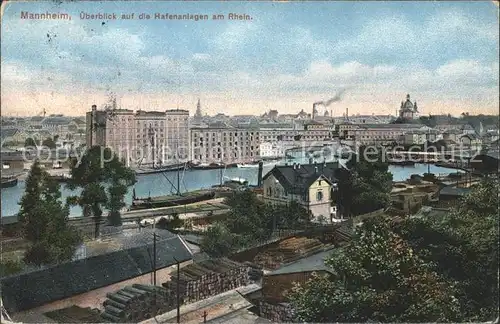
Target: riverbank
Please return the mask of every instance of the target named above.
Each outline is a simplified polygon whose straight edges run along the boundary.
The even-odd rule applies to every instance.
[[[257,185],[258,172],[258,168],[233,168],[222,170],[188,170],[180,172],[166,172],[162,174],[154,174],[137,177],[137,182],[134,186],[137,197],[145,197],[164,196],[174,194],[177,190],[177,174],[179,177],[180,189],[181,193],[194,190],[209,189],[214,185],[220,184],[229,179],[236,178],[243,178],[247,180],[250,185]],[[389,166],[389,170],[393,175],[393,181],[403,181],[409,178],[413,174],[418,174],[422,175],[429,171],[434,174],[453,173],[457,170],[447,168],[437,167],[433,165],[421,164],[416,164],[412,166]],[[21,178],[17,186],[9,188],[2,188],[1,193],[1,216],[15,215],[19,209],[18,204],[25,190],[25,181]],[[63,182],[61,189],[63,200],[67,197],[79,194],[80,190],[70,191]],[[125,202],[129,207],[132,203],[133,189],[131,186],[125,197]],[[77,216],[82,214],[81,209],[77,206],[71,208],[70,216]],[[69,173],[68,169],[49,170],[52,175]],[[263,172],[264,175],[272,169],[273,165],[264,165]]]
[[[46,169],[47,173],[49,173],[49,175],[56,176],[62,176],[70,173],[70,169]],[[15,174],[19,181],[25,181],[27,178],[29,174],[29,171],[22,171],[24,172],[17,173]]]

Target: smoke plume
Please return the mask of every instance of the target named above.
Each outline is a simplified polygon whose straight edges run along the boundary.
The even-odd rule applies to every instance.
[[[327,107],[333,103],[341,100],[343,95],[345,91],[345,89],[342,89],[335,94],[335,96],[325,101],[320,101],[316,102],[313,104],[314,106],[321,105],[325,107]]]

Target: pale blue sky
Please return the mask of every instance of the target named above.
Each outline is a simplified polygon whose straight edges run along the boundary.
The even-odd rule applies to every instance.
[[[498,7],[491,2],[266,2],[65,2],[41,2],[11,3],[4,7],[2,23],[2,84],[2,112],[24,114],[31,109],[37,110],[42,106],[68,113],[84,112],[92,100],[101,105],[108,91],[114,91],[125,108],[167,109],[174,105],[193,110],[197,98],[201,97],[207,112],[241,113],[242,109],[251,113],[261,113],[272,108],[287,112],[310,109],[310,103],[332,94],[340,88],[349,88],[343,103],[334,108],[339,115],[347,106],[357,113],[393,113],[407,91],[419,100],[426,113],[442,111],[448,103],[453,114],[464,110],[486,112],[498,109]],[[228,21],[104,20],[80,20],[81,11],[89,13],[132,13],[209,14],[245,13],[253,17],[252,21]],[[20,19],[20,11],[39,12],[67,12],[73,17],[71,21],[33,21]]]

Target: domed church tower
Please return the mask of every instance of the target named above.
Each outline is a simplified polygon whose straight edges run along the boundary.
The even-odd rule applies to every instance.
[[[410,99],[410,95],[408,94],[407,93],[406,100],[407,101],[402,101],[401,104],[399,112],[399,117],[402,118],[409,119],[413,119],[418,117],[419,111],[418,113],[417,103],[412,103]]]

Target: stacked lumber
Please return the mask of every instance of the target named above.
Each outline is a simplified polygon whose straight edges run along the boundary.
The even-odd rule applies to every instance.
[[[350,240],[352,236],[352,231],[350,228],[346,227],[343,226],[336,229],[335,233],[336,239],[342,242],[346,242]]]
[[[294,319],[294,310],[291,305],[286,303],[274,304],[264,301],[259,301],[259,312],[262,317],[276,323],[285,322],[292,322]]]
[[[264,275],[262,267],[256,264],[246,261],[243,264],[249,267],[249,279],[252,281],[259,281],[263,276]]]
[[[103,302],[104,308],[104,312],[100,315],[105,321],[118,323],[122,322],[138,322],[172,310],[177,306],[177,300],[175,292],[158,286],[138,284],[132,284],[134,285],[125,287],[114,293],[107,293],[107,300]]]
[[[304,255],[307,255],[319,251],[323,248],[323,244],[319,240],[302,237],[293,237],[288,239],[287,239],[280,242],[275,246],[264,251],[256,255],[253,262],[265,268],[272,269],[277,269],[282,265],[293,261]]]
[[[193,302],[217,295],[226,291],[231,290],[246,285],[250,284],[250,276],[249,278],[250,266],[235,262],[226,258],[221,259],[207,260],[197,263],[191,264],[181,269],[179,275],[176,271],[171,274],[171,280],[163,284],[164,287],[175,292],[178,285],[180,290],[180,294],[183,298],[185,302]]]
[[[97,309],[91,309],[90,307],[84,308],[74,305],[69,307],[48,312],[44,314],[44,315],[58,323],[98,323],[102,322],[100,315],[100,311]]]

